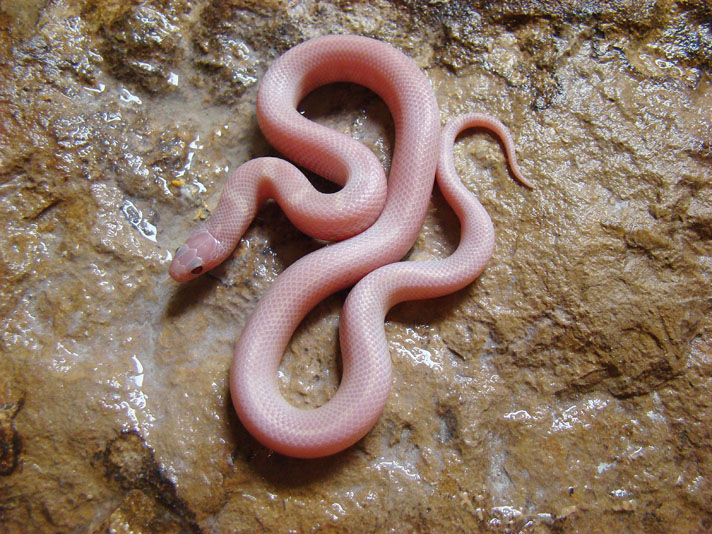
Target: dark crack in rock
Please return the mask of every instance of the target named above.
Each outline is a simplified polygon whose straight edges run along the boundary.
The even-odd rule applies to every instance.
[[[154,457],[154,453],[136,432],[125,432],[108,444],[104,450],[94,456],[93,462],[104,467],[106,476],[120,485],[121,489],[127,492],[121,503],[94,532],[113,532],[119,529],[128,529],[129,531],[150,533],[157,532],[200,532],[193,513],[177,495],[175,487],[162,472]]]
[[[10,476],[20,465],[20,459],[22,447],[22,437],[16,427],[15,420],[24,405],[24,393],[20,390],[16,381],[16,374],[12,362],[4,361],[0,366],[2,373],[0,380],[0,476]]]

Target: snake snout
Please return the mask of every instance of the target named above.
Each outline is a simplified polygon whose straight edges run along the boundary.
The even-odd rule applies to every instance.
[[[219,243],[208,231],[203,229],[190,236],[184,245],[177,250],[174,258],[169,268],[169,273],[172,278],[179,282],[189,281],[199,275],[203,272],[212,268],[220,261],[217,255],[219,252]]]

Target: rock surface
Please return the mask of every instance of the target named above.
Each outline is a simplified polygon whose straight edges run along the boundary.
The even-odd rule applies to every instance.
[[[536,532],[706,532],[712,530],[712,78],[712,7],[700,2],[583,2],[337,1],[333,2],[14,0],[0,7],[0,333],[0,533],[39,532]],[[432,81],[444,119],[469,110],[495,114],[513,130],[523,171],[538,187],[530,192],[510,179],[497,143],[481,132],[464,136],[456,148],[460,176],[491,214],[497,234],[495,256],[477,283],[445,299],[399,305],[385,323],[395,368],[391,398],[378,425],[359,444],[334,457],[304,462],[275,455],[255,442],[241,426],[230,405],[227,378],[232,346],[252,308],[284,267],[320,245],[294,230],[276,206],[266,204],[231,259],[210,275],[180,287],[166,276],[171,253],[215,204],[228,170],[255,156],[274,154],[255,126],[256,84],[271,61],[293,45],[324,33],[356,33],[388,41],[415,59]],[[319,406],[339,387],[338,316],[345,294],[337,294],[312,312],[295,335],[280,369],[284,397],[300,407]],[[309,117],[354,136],[371,147],[387,167],[392,149],[392,124],[385,106],[369,92],[347,84],[318,90],[301,104]],[[409,259],[445,256],[458,244],[458,221],[436,191],[424,228]]]

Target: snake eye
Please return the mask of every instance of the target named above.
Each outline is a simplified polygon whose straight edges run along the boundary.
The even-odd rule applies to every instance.
[[[191,270],[191,273],[196,275],[201,273],[203,271],[203,267],[202,266],[198,266]]]

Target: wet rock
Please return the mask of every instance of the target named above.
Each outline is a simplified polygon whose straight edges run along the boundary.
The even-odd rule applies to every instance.
[[[118,483],[127,493],[121,503],[94,532],[113,532],[119,529],[125,529],[135,532],[201,532],[192,514],[177,496],[174,485],[162,474],[151,450],[135,432],[126,432],[110,442],[102,452],[96,454],[93,460],[96,465],[102,465],[108,478]]]
[[[249,46],[238,38],[218,34],[203,40],[197,44],[203,55],[195,61],[206,70],[206,74],[201,84],[212,88],[216,95],[216,101],[224,103],[228,103],[239,97],[251,86],[257,83],[257,79],[255,66],[256,60],[252,51]]]
[[[9,476],[21,466],[22,437],[15,426],[15,419],[24,406],[24,394],[19,383],[20,379],[15,371],[15,367],[11,361],[6,360],[0,365],[0,369],[3,373],[0,379],[0,476]]]
[[[381,532],[588,532],[704,532],[712,526],[712,383],[712,268],[712,223],[709,7],[700,3],[510,2],[221,2],[217,1],[3,3],[0,12],[0,471],[0,532]],[[235,339],[261,296],[287,266],[322,245],[296,231],[274,203],[266,204],[225,266],[180,287],[166,277],[172,252],[214,207],[228,172],[245,160],[274,153],[257,130],[254,107],[258,79],[279,53],[308,38],[328,33],[360,33],[392,43],[414,59],[432,81],[444,120],[465,111],[491,112],[512,128],[523,173],[537,186],[529,192],[511,180],[497,142],[484,132],[466,132],[455,147],[459,176],[492,216],[497,238],[494,258],[478,281],[454,295],[426,302],[403,303],[390,312],[385,325],[394,366],[392,393],[382,418],[363,440],[340,455],[308,462],[281,457],[258,444],[239,423],[230,402],[227,380]],[[325,403],[338,387],[341,366],[337,338],[343,291],[315,308],[295,333],[279,369],[280,390],[288,401],[305,409]],[[383,103],[371,92],[339,83],[314,92],[299,107],[306,116],[364,142],[388,168],[394,144],[393,123]],[[453,253],[459,238],[458,221],[436,189],[423,229],[407,259],[432,259]],[[315,185],[328,192],[330,186],[312,176]]]
[[[97,527],[93,530],[93,534],[121,532],[135,532],[139,534],[149,533],[168,534],[188,532],[198,532],[197,530],[186,528],[173,518],[167,517],[165,513],[156,502],[139,490],[132,490],[115,510]]]
[[[148,91],[154,92],[170,90],[175,87],[177,74],[173,70],[183,52],[181,40],[181,18],[189,12],[188,3],[174,1],[133,3],[121,2],[86,2],[85,15],[97,24],[104,39],[103,54],[113,74],[137,85]]]

